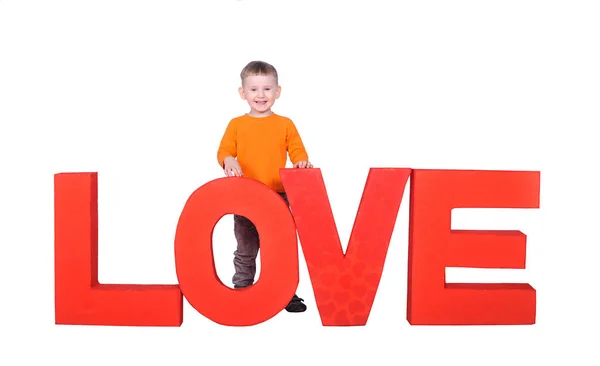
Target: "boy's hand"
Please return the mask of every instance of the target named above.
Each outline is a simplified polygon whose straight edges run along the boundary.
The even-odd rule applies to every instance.
[[[300,161],[295,164],[294,163],[294,168],[313,168],[313,166],[310,162],[306,161]]]
[[[227,177],[235,176],[239,176],[239,177],[243,176],[242,170],[241,167],[235,158],[231,157],[227,157],[224,161],[224,171]]]

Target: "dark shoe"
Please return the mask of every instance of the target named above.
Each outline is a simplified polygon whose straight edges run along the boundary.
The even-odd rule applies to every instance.
[[[286,307],[285,310],[288,312],[294,312],[294,313],[306,311],[307,307],[306,306],[303,302],[304,300],[300,298],[295,294],[292,299]]]

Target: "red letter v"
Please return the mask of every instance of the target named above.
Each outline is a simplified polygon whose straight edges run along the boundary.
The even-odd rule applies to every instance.
[[[316,303],[324,326],[345,326],[366,324],[380,280],[387,252],[406,184],[411,172],[411,168],[371,168],[368,176],[349,241],[346,255],[344,255],[320,169],[282,169],[280,174],[290,203],[314,291]]]

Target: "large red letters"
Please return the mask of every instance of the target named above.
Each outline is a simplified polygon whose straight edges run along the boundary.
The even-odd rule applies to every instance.
[[[343,253],[320,169],[282,169],[281,175],[290,203],[292,214],[281,198],[261,183],[245,178],[222,178],[211,181],[196,190],[187,201],[179,219],[175,239],[175,258],[179,285],[103,285],[98,283],[97,180],[97,173],[63,173],[55,175],[55,309],[57,324],[179,326],[183,318],[182,295],[200,313],[219,324],[240,326],[258,324],[271,318],[284,308],[298,286],[298,258],[296,228],[304,252],[322,325],[365,325],[380,281],[390,240],[407,181],[411,177],[407,317],[410,324],[464,325],[487,324],[531,324],[535,322],[535,290],[527,284],[445,284],[445,267],[525,268],[526,236],[520,232],[486,231],[454,231],[450,229],[450,212],[454,208],[539,208],[539,172],[431,170],[412,170],[408,168],[372,168],[369,173],[346,253]],[[234,213],[246,216],[256,224],[261,240],[261,276],[250,288],[234,290],[223,284],[216,274],[212,250],[212,231],[221,217]],[[244,303],[244,312],[238,311],[240,303]]]

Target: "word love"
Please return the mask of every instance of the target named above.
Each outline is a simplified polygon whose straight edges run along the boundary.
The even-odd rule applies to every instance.
[[[535,324],[536,292],[529,284],[461,284],[445,282],[445,267],[500,268],[525,268],[526,237],[521,231],[487,231],[451,230],[451,210],[455,208],[539,208],[540,172],[508,171],[415,170],[407,168],[371,168],[369,173],[345,255],[342,248],[320,169],[282,169],[281,175],[293,215],[281,197],[260,182],[246,178],[223,178],[210,181],[193,192],[185,204],[176,227],[174,250],[178,285],[99,284],[98,279],[98,258],[97,173],[62,173],[55,176],[55,324],[146,326],[181,326],[183,319],[183,295],[200,314],[219,324],[237,326],[255,325],[268,320],[284,309],[299,283],[297,230],[305,257],[322,326],[361,326],[366,324],[379,284],[392,234],[407,182],[411,178],[408,257],[407,321],[412,325],[462,325]],[[213,229],[224,214],[244,215],[256,224],[261,240],[261,274],[254,286],[233,290],[221,282],[215,269],[212,238]]]

